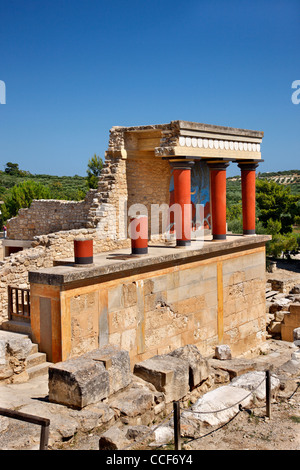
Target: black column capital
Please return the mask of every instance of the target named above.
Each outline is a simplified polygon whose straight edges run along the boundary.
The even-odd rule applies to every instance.
[[[169,160],[170,165],[172,168],[173,169],[184,169],[191,170],[195,162],[192,160],[185,160],[175,161]]]
[[[229,165],[229,162],[227,161],[219,161],[215,162],[211,161],[209,162],[207,162],[207,164],[210,170],[212,170],[225,171]]]
[[[242,163],[244,162],[240,162],[239,161],[238,166],[241,170],[251,171],[255,171],[259,164],[258,162],[248,162]]]

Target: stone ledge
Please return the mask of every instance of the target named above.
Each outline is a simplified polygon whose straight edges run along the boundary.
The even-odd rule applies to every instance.
[[[94,267],[88,269],[84,268],[73,267],[73,260],[60,261],[65,263],[51,268],[46,268],[36,271],[29,271],[29,282],[32,283],[53,285],[57,286],[88,279],[106,277],[112,277],[120,274],[125,275],[130,275],[133,271],[135,274],[144,269],[154,269],[164,267],[191,262],[249,249],[264,246],[266,242],[270,240],[272,236],[266,235],[243,236],[233,235],[228,235],[227,240],[219,242],[208,240],[192,242],[191,246],[187,248],[178,248],[174,246],[149,246],[148,254],[140,257],[130,256],[130,250],[127,249],[103,253],[94,257]]]

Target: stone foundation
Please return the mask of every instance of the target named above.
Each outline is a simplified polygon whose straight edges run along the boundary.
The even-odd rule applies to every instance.
[[[213,355],[216,344],[229,344],[234,357],[240,355],[256,347],[264,341],[266,332],[265,277],[265,243],[267,236],[244,237],[240,236],[221,243],[206,241],[201,249],[184,249],[160,247],[149,247],[149,255],[133,258],[124,251],[94,257],[94,267],[87,269],[63,265],[30,273],[32,314],[31,319],[33,340],[39,344],[40,350],[47,353],[49,360],[56,362],[78,356],[90,350],[112,344],[129,351],[131,366],[156,355],[164,354],[188,344],[197,346],[203,356]]]

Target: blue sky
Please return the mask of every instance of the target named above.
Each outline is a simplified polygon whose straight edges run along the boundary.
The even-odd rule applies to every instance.
[[[260,171],[299,169],[300,141],[299,137],[300,105],[292,104],[292,82],[300,79],[299,47],[300,43],[300,0],[235,0],[150,0],[4,0],[0,0],[0,79],[6,84],[6,105],[0,105],[0,170],[9,161],[18,163],[20,168],[31,172],[58,175],[85,175],[88,161],[95,153],[103,158],[108,145],[109,128],[116,125],[125,126],[166,123],[176,119],[265,131]],[[227,174],[239,174],[237,166],[232,163]]]

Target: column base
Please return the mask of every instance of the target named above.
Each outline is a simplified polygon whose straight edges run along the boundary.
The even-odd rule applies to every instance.
[[[226,240],[226,234],[221,235],[219,234],[214,234],[213,236],[213,240]]]
[[[176,240],[176,245],[177,247],[181,247],[190,246],[191,245],[191,241],[189,240]]]
[[[131,254],[135,255],[139,255],[148,254],[148,247],[144,247],[142,248],[132,248]]]
[[[243,230],[243,235],[254,235],[256,234],[255,232],[255,228],[254,230],[252,229],[250,230]]]

